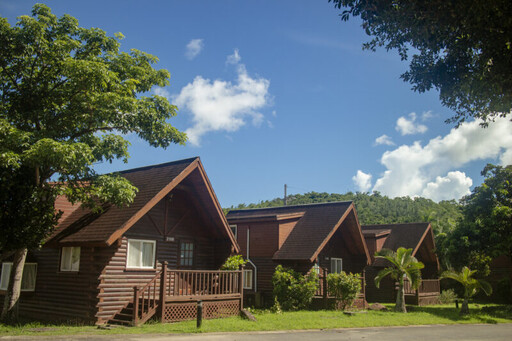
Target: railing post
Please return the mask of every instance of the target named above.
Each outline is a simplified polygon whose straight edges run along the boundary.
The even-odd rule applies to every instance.
[[[326,268],[322,268],[322,276],[323,274],[322,281],[322,292],[324,309],[326,309],[328,305],[328,295],[327,274],[327,270]]]
[[[165,314],[166,297],[167,287],[167,270],[168,262],[164,261],[162,264],[161,278],[160,283],[160,304],[161,322],[164,322]]]
[[[362,282],[363,300],[363,310],[367,309],[366,308],[366,284],[365,273],[365,269],[363,269],[362,274],[363,278]]]
[[[243,288],[244,280],[243,282],[244,272],[244,265],[242,265],[240,266],[239,283],[240,301],[240,312],[243,308]]]
[[[134,286],[134,293],[133,312],[133,323],[136,327],[138,325],[138,321],[139,319],[138,315],[139,305],[139,294],[138,287],[136,286]]]

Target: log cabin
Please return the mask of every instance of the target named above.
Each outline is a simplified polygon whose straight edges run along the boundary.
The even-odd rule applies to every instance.
[[[410,284],[406,281],[405,288],[405,298],[407,304],[422,305],[437,303],[440,292],[440,286],[438,274],[440,267],[438,259],[435,253],[435,244],[433,231],[430,223],[406,223],[400,224],[363,225],[362,229],[364,237],[372,258],[371,266],[367,267],[366,272],[367,281],[366,296],[369,302],[396,302],[396,285],[394,281],[387,277],[381,281],[379,290],[375,287],[374,279],[378,272],[389,265],[389,262],[380,258],[375,258],[374,253],[384,248],[395,251],[400,247],[411,248],[413,251],[412,255],[422,262],[426,266],[422,270],[422,282],[417,290],[410,289]]]
[[[325,276],[329,272],[349,272],[363,274],[363,269],[371,260],[358,220],[356,211],[352,202],[333,202],[331,203],[313,204],[256,209],[233,210],[228,212],[227,217],[231,228],[240,246],[242,254],[247,261],[244,277],[244,295],[250,305],[263,306],[272,304],[272,276],[278,263],[305,274],[313,268],[321,275],[320,286],[316,296],[326,299],[327,295]]]
[[[197,301],[203,301],[204,318],[239,314],[242,307],[242,271],[218,271],[228,256],[239,252],[239,248],[229,226],[199,158],[183,160],[129,170],[118,173],[139,189],[132,204],[122,208],[106,205],[101,213],[95,213],[78,205],[72,205],[63,198],[57,199],[56,206],[63,214],[56,229],[40,250],[30,250],[23,276],[19,310],[21,316],[41,320],[73,320],[95,324],[117,323],[138,325],[153,317],[165,322],[195,318]],[[0,284],[0,290],[7,288],[11,263],[3,262]]]

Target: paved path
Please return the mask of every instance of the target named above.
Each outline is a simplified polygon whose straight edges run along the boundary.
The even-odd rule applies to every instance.
[[[0,337],[0,340],[58,340],[139,341],[237,341],[281,341],[285,340],[302,341],[329,341],[333,340],[340,341],[346,340],[389,341],[405,340],[410,341],[419,340],[423,341],[432,340],[508,340],[512,340],[512,324],[480,325],[440,325],[397,327],[359,328],[311,331],[252,332],[242,333],[217,333],[186,335],[171,334],[167,335],[160,334],[156,335],[127,335],[81,336],[76,335],[43,337]]]

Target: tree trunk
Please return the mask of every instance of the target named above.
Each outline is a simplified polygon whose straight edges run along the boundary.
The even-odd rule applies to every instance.
[[[466,298],[464,298],[461,308],[460,313],[460,315],[468,315],[469,313],[468,299]]]
[[[401,312],[405,313],[407,312],[405,303],[404,286],[404,281],[402,276],[399,280],[399,287],[397,293],[396,303],[395,310],[397,312]]]
[[[27,248],[22,248],[24,249],[19,249],[14,252],[14,257],[13,264],[11,270],[8,288],[5,298],[0,320],[6,323],[14,323],[18,321],[18,305],[21,289],[21,283],[24,265],[27,254]]]

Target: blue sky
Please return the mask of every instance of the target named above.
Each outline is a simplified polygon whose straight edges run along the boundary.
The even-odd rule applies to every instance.
[[[423,94],[414,93],[398,76],[408,68],[396,53],[379,50],[375,53],[361,50],[361,45],[368,40],[357,18],[341,23],[338,13],[327,0],[282,1],[100,1],[45,1],[57,16],[67,13],[77,18],[83,27],[98,27],[110,34],[123,32],[122,50],[134,48],[156,55],[160,60],[156,67],[171,71],[171,85],[153,92],[166,96],[180,108],[178,116],[169,122],[190,135],[190,142],[185,146],[172,146],[166,150],[153,149],[131,135],[130,163],[99,164],[96,168],[101,172],[109,172],[196,156],[200,156],[222,207],[265,200],[283,195],[283,184],[289,184],[289,193],[367,191],[377,190],[390,196],[425,196],[436,200],[458,198],[483,181],[479,173],[486,163],[508,164],[512,162],[511,122],[502,120],[484,130],[478,127],[478,122],[471,122],[456,130],[443,122],[453,114],[441,105],[436,91]],[[29,14],[35,1],[15,0],[0,0],[0,14],[14,24],[18,15]]]

